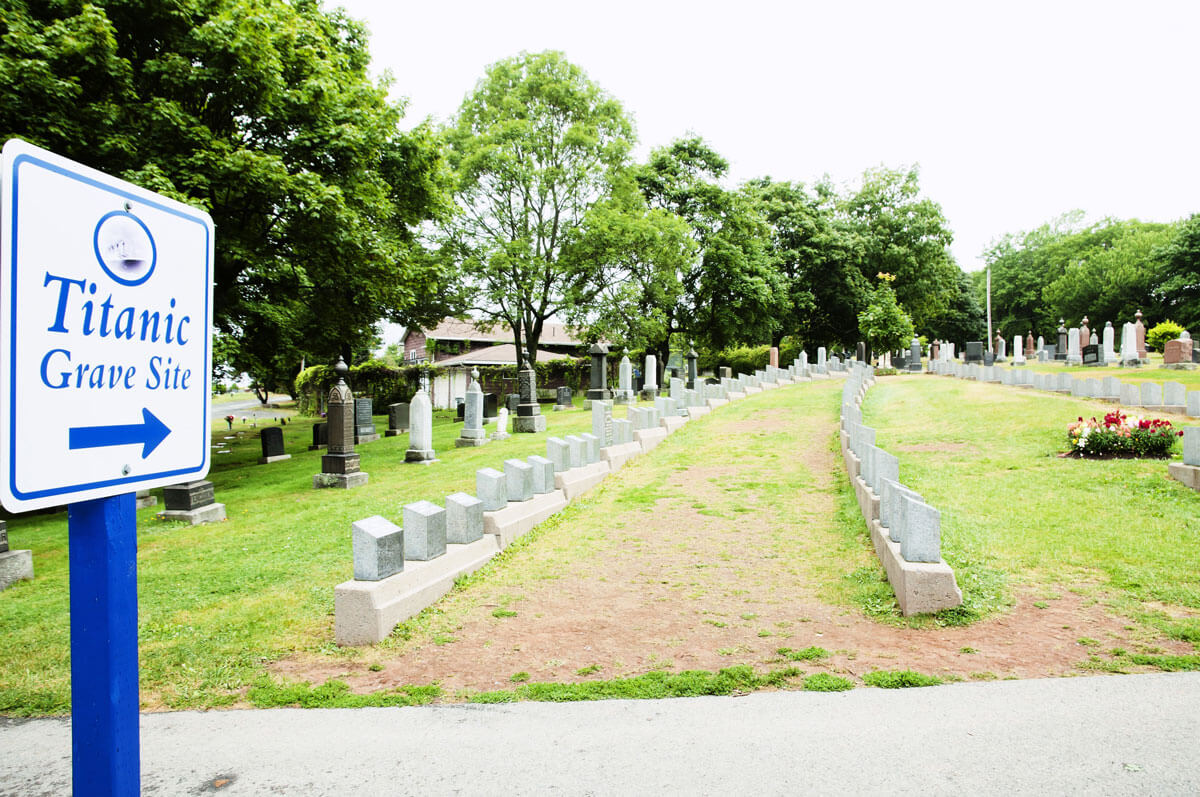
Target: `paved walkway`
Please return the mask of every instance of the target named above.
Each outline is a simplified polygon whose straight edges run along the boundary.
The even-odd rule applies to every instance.
[[[569,795],[692,794],[1198,794],[1200,783],[1200,672],[973,683],[892,691],[863,688],[843,693],[758,693],[743,697],[557,704],[459,705],[393,709],[252,711],[148,714],[141,721],[144,794],[316,795],[565,794]],[[62,795],[70,785],[70,732],[67,720],[0,721],[0,795]]]

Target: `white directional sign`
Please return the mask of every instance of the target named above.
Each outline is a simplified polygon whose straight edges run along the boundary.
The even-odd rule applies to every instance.
[[[0,501],[11,512],[65,504],[202,478],[209,468],[213,225],[206,213],[16,140],[4,145],[0,175]]]

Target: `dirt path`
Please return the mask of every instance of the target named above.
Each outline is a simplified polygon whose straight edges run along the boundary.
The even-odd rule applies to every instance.
[[[487,576],[443,600],[406,640],[394,637],[351,662],[322,656],[297,656],[272,666],[279,676],[319,683],[333,676],[345,679],[357,693],[411,684],[440,683],[444,691],[508,689],[522,672],[532,681],[567,682],[634,675],[653,670],[717,669],[745,663],[763,672],[794,663],[806,672],[827,671],[856,676],[875,669],[904,669],[957,678],[1040,677],[1080,673],[1079,664],[1113,648],[1144,649],[1124,620],[1108,615],[1100,602],[1065,589],[1018,592],[1011,613],[964,628],[902,629],[866,618],[859,609],[822,599],[822,580],[875,562],[867,542],[852,546],[833,525],[840,478],[832,445],[838,384],[792,386],[749,398],[686,426],[655,450],[633,462],[497,563]],[[816,662],[785,662],[777,650],[822,647],[833,655]]]

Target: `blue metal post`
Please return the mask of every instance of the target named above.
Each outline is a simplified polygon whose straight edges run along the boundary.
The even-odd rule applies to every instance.
[[[125,494],[72,504],[68,507],[69,527],[73,782],[74,795],[140,795],[139,705],[135,495]]]

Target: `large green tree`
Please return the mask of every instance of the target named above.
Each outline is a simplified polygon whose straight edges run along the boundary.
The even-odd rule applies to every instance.
[[[669,292],[677,298],[672,306],[663,306],[659,338],[649,345],[664,365],[669,355],[671,335],[679,335],[714,350],[741,343],[760,343],[775,339],[788,290],[780,272],[773,267],[768,253],[770,228],[749,195],[725,189],[719,182],[728,172],[728,162],[699,137],[690,136],[652,151],[647,162],[636,169],[637,184],[650,207],[673,214],[686,222],[696,246],[693,258],[676,271],[659,275],[664,282],[676,281],[678,287]]]
[[[1200,333],[1200,214],[1194,214],[1179,226],[1177,233],[1170,242],[1154,253],[1154,259],[1159,263],[1161,282],[1152,290],[1165,316],[1174,320],[1195,334]]]
[[[609,196],[634,140],[633,125],[621,105],[558,52],[550,51],[507,58],[489,67],[446,130],[447,153],[455,172],[454,196],[459,210],[442,228],[442,251],[448,261],[460,264],[477,296],[474,310],[486,319],[506,324],[512,331],[520,362],[535,362],[543,325],[555,315],[569,316],[577,306],[589,304],[610,281],[610,264],[588,247],[567,245],[582,236],[587,212]]]
[[[216,225],[214,316],[228,367],[248,371],[267,388],[286,388],[303,358],[323,360],[364,349],[381,317],[412,324],[441,316],[446,277],[437,262],[420,256],[413,231],[444,207],[440,153],[429,129],[397,132],[403,106],[387,101],[387,83],[369,79],[367,41],[363,27],[340,12],[324,12],[317,0],[119,0],[46,2],[7,0],[0,24],[0,128],[6,137],[16,136],[208,210]]]

